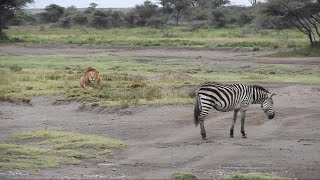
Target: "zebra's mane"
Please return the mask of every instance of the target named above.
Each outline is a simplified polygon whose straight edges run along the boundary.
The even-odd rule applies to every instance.
[[[249,87],[255,88],[262,91],[269,93],[270,93],[268,90],[261,86],[257,85],[252,85]]]
[[[210,81],[206,81],[204,82],[197,87],[199,87],[203,85],[220,85],[224,86],[233,85],[231,84],[223,84],[218,82]],[[255,88],[255,89],[266,92],[266,93],[270,93],[268,90],[263,87],[259,85],[249,85],[249,87]]]

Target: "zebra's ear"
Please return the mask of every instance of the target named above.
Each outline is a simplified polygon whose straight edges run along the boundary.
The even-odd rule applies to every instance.
[[[274,96],[275,95],[276,95],[278,94],[272,93],[270,97],[270,98]]]

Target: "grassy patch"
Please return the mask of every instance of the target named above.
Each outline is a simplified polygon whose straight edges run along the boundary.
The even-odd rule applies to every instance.
[[[198,178],[193,174],[189,172],[176,172],[171,175],[171,180],[198,180]]]
[[[84,148],[97,149],[114,148],[123,146],[125,144],[121,141],[120,141],[113,139],[100,136],[90,135],[85,135],[77,133],[68,133],[64,132],[52,131],[40,130],[42,131],[37,131],[23,132],[15,134],[11,137],[18,139],[40,139],[42,140],[40,144],[51,145],[56,149],[79,149]]]
[[[237,172],[223,178],[221,179],[226,180],[284,180],[289,178],[286,178],[272,175],[271,174],[263,173],[251,172],[253,173],[241,173]]]
[[[87,135],[76,133],[71,133],[55,131],[40,130],[40,131],[21,132],[10,136],[15,139],[19,139],[26,140],[34,145],[14,144],[0,144],[0,169],[31,169],[55,167],[67,164],[79,164],[84,159],[100,158],[110,156],[112,148],[117,148],[124,147],[125,143],[121,141],[96,135]]]
[[[156,58],[141,60],[128,57],[123,57],[113,56],[107,53],[95,53],[97,54],[75,55],[67,55],[63,54],[51,55],[39,55],[33,56],[29,55],[17,56],[4,54],[0,56],[0,79],[1,83],[0,90],[0,101],[18,102],[29,103],[33,96],[48,94],[61,93],[65,96],[57,101],[76,101],[81,102],[86,106],[95,106],[125,108],[130,106],[145,105],[184,104],[193,103],[194,91],[198,84],[206,80],[226,83],[230,82],[253,83],[296,83],[319,84],[320,70],[314,67],[303,67],[296,65],[278,65],[274,64],[249,67],[209,65],[203,66],[201,62],[192,62],[174,58],[166,60]],[[101,73],[103,80],[103,85],[98,88],[93,88],[85,89],[81,88],[79,83],[82,72],[88,66],[96,67]]]
[[[202,47],[230,47],[251,48],[255,49],[269,47],[269,48],[280,47],[305,47],[307,44],[307,38],[297,30],[293,29],[283,30],[263,30],[258,33],[252,30],[245,28],[202,29],[196,31],[190,31],[188,27],[180,27],[168,27],[164,29],[156,29],[147,27],[139,28],[116,28],[100,30],[88,28],[89,29],[81,28],[83,29],[75,28],[70,29],[54,28],[47,28],[44,30],[38,27],[30,28],[21,28],[5,30],[5,32],[9,38],[9,42],[19,42],[38,44],[80,44],[122,46],[167,46]]]
[[[270,55],[272,57],[320,57],[320,48],[303,48],[301,49],[296,49],[292,51],[288,52],[280,52]]]
[[[40,148],[32,146],[23,145],[5,144],[0,144],[0,169],[28,169],[43,168],[56,167],[60,165],[67,164],[77,164],[81,161],[73,157],[60,156],[52,155],[50,150],[44,148]]]

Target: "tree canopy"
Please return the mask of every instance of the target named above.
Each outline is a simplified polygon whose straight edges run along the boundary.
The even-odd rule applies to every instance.
[[[300,31],[308,36],[311,46],[316,46],[314,45],[320,46],[320,1],[310,0],[267,0],[266,7],[265,11],[268,15],[276,17],[281,17],[285,19],[296,27]]]
[[[29,3],[33,3],[33,0],[1,0],[0,3],[0,37],[4,36],[3,35],[2,32],[2,29],[4,29],[9,21],[10,20],[14,18],[18,18],[17,16],[22,9],[24,7]]]

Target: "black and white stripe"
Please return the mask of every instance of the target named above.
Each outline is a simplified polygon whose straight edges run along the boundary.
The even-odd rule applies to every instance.
[[[233,109],[234,113],[233,122],[230,131],[230,137],[233,137],[233,133],[234,125],[236,121],[237,115],[240,110],[241,114],[241,132],[244,138],[246,138],[244,127],[245,114],[247,109],[250,104],[261,104],[261,108],[271,120],[274,116],[272,96],[276,94],[270,94],[269,91],[262,87],[257,85],[252,85],[248,86],[243,84],[227,84],[209,83],[205,83],[198,86],[196,93],[196,103],[194,113],[194,121],[195,125],[200,124],[202,138],[205,139],[206,138],[206,134],[204,126],[204,120],[206,116],[207,116],[211,109],[215,109],[222,112],[232,111]]]

